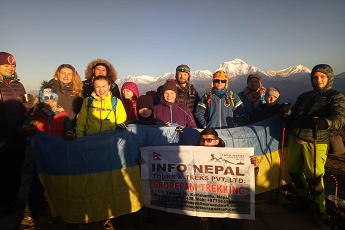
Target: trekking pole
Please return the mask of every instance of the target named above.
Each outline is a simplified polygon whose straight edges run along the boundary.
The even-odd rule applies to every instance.
[[[335,182],[335,191],[334,200],[335,208],[338,208],[338,182],[336,178],[332,173],[331,176],[334,180]]]
[[[313,183],[315,183],[316,179],[316,153],[317,147],[316,149],[317,142],[316,144],[317,140],[317,132],[318,128],[316,124],[313,131],[314,148],[314,157],[313,161],[314,165],[313,180],[314,179]],[[316,204],[316,194],[315,196],[316,190],[316,184],[314,184],[313,189],[313,215],[315,214]]]
[[[278,186],[278,188],[277,186],[278,190],[281,184],[282,165],[283,161],[284,154],[285,138],[285,120],[283,120],[282,125],[281,142],[281,149],[282,147],[280,155],[279,170],[278,182]]]

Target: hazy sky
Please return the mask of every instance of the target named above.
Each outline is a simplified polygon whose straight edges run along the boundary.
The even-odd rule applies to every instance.
[[[345,0],[339,0],[212,0],[68,0],[48,1],[44,0],[13,0],[1,2],[0,25],[1,31],[0,50],[13,54],[17,61],[17,72],[27,90],[38,89],[42,81],[51,79],[57,67],[64,63],[73,64],[83,80],[87,64],[94,59],[102,58],[111,62],[117,70],[119,77],[145,75],[158,77],[167,72],[174,72],[177,65],[184,63],[188,64],[192,70],[206,70],[215,71],[221,63],[240,58],[250,65],[258,66],[263,71],[283,69],[298,64],[311,68],[320,63],[326,63],[332,66],[336,74],[345,72]]]

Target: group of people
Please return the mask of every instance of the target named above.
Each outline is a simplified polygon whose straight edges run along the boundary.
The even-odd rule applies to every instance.
[[[86,80],[82,81],[76,69],[70,64],[63,64],[58,67],[52,79],[43,83],[39,92],[36,104],[32,103],[33,98],[29,98],[16,73],[16,61],[12,55],[6,52],[0,52],[0,168],[2,181],[0,191],[0,214],[6,214],[14,205],[22,204],[17,198],[21,177],[21,170],[24,158],[26,138],[35,134],[36,130],[63,137],[67,141],[90,134],[115,129],[126,129],[128,124],[140,124],[166,126],[181,126],[208,130],[201,134],[199,145],[220,147],[223,143],[213,131],[217,129],[232,128],[252,124],[279,114],[285,122],[289,137],[288,171],[297,190],[297,195],[288,208],[293,210],[302,209],[312,203],[313,223],[320,225],[325,211],[325,202],[323,178],[328,148],[330,132],[341,129],[345,124],[345,99],[344,95],[332,89],[334,81],[334,74],[330,65],[320,64],[313,68],[310,76],[313,89],[299,96],[293,107],[288,103],[279,104],[280,91],[273,87],[265,88],[262,83],[262,77],[257,73],[248,75],[247,86],[239,93],[230,90],[228,74],[222,70],[216,71],[213,75],[209,91],[201,96],[190,82],[191,70],[185,63],[176,67],[175,79],[170,79],[153,94],[140,95],[137,85],[133,82],[125,82],[120,89],[116,83],[117,72],[111,63],[103,59],[96,59],[89,63],[85,72]],[[29,205],[33,218],[38,215],[44,206],[44,189],[38,178],[37,172],[34,173],[28,200]]]

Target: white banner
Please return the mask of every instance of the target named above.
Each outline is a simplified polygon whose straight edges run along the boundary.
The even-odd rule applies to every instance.
[[[142,157],[145,162],[141,167],[141,175],[144,188],[145,200],[145,206],[173,213],[202,217],[224,217],[244,219],[255,219],[255,188],[254,167],[250,162],[250,156],[254,154],[254,148],[225,148],[194,146],[158,146],[156,147],[146,147],[140,148]]]

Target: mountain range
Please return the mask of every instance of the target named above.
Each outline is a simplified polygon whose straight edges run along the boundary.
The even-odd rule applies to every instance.
[[[280,102],[289,102],[293,104],[296,100],[298,95],[312,89],[310,75],[311,70],[301,65],[291,66],[281,70],[271,70],[266,72],[255,66],[249,65],[241,59],[235,58],[237,59],[220,64],[218,69],[214,71],[206,70],[199,70],[191,71],[190,82],[194,85],[200,96],[209,91],[211,86],[213,72],[220,70],[225,71],[229,76],[229,89],[236,93],[243,91],[247,84],[247,78],[249,74],[256,73],[263,77],[263,87],[275,87],[280,91],[281,95]],[[140,95],[144,94],[148,91],[155,90],[161,85],[165,83],[167,79],[175,79],[175,72],[168,72],[159,77],[154,77],[145,75],[137,76],[133,76],[129,75],[121,79],[117,79],[117,83],[120,89],[124,82],[135,82],[139,89]],[[335,79],[333,88],[344,94],[345,94],[345,72],[335,76]],[[27,92],[34,95],[38,94],[38,90]]]
[[[247,86],[247,78],[249,74],[258,73],[263,79],[263,87],[275,87],[280,91],[281,95],[280,102],[287,102],[294,103],[298,95],[312,89],[310,76],[311,70],[301,65],[291,66],[284,69],[275,71],[271,70],[266,72],[255,66],[249,65],[240,59],[236,59],[220,64],[218,69],[214,71],[221,70],[225,71],[229,76],[229,89],[236,93],[240,92]],[[139,89],[141,95],[148,91],[157,89],[161,85],[165,83],[167,79],[175,79],[175,72],[169,72],[160,77],[155,77],[143,75],[141,76],[133,76],[129,75],[117,81],[120,89],[123,83],[128,81],[135,82]],[[194,70],[196,71],[191,71],[190,82],[194,85],[200,96],[206,92],[208,92],[211,86],[212,74],[214,73],[209,70]],[[345,94],[345,72],[335,76],[335,83],[333,88]]]

